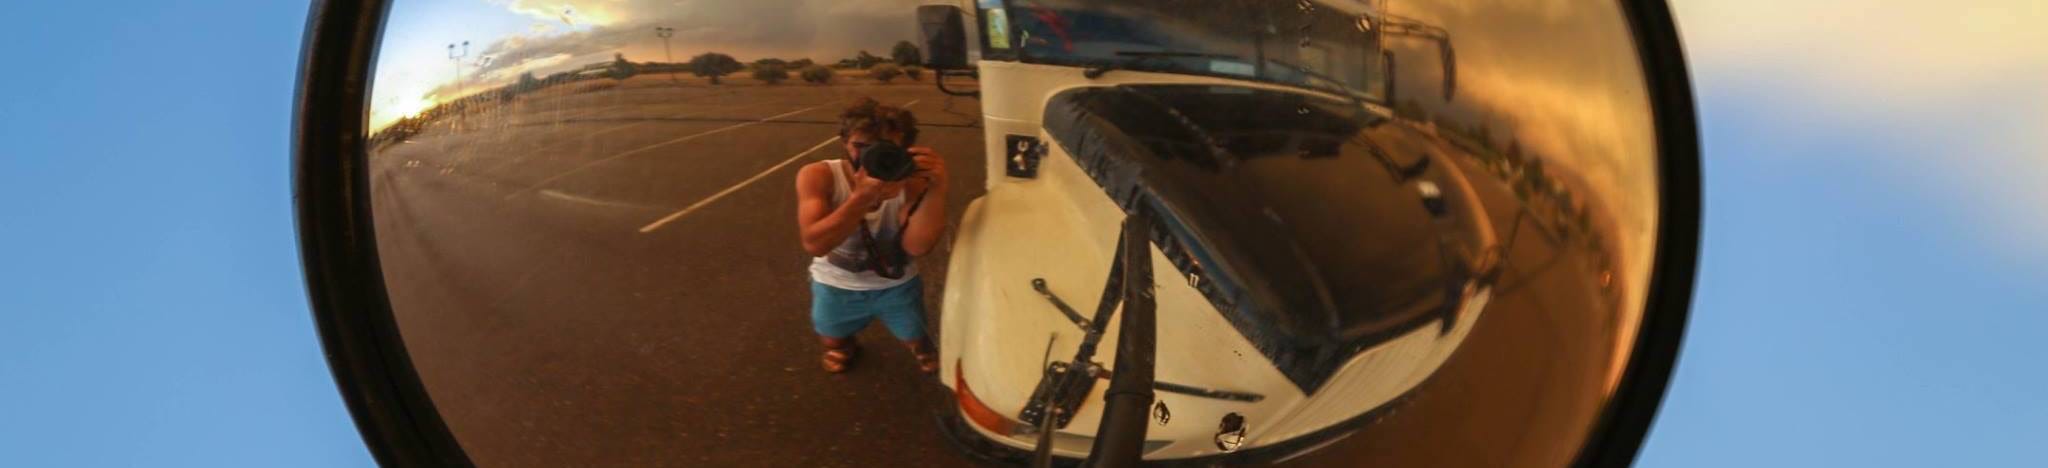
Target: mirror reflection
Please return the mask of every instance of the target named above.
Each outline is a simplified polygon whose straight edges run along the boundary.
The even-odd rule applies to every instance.
[[[402,338],[434,402],[471,459],[484,466],[824,466],[1022,464],[1113,456],[1163,463],[1306,466],[1560,466],[1576,455],[1614,389],[1636,332],[1657,224],[1653,122],[1628,27],[1619,5],[1604,2],[1396,1],[961,0],[551,1],[403,0],[389,11],[373,78],[368,159],[378,250]]]

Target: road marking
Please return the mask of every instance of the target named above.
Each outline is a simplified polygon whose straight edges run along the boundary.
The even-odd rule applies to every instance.
[[[834,136],[816,145],[789,158],[782,162],[728,188],[689,206],[638,229],[640,233],[648,233],[726,196],[806,156],[839,140],[839,136]]]
[[[523,193],[528,192],[572,174],[603,163],[652,150],[660,147],[692,140],[701,137],[769,122],[781,118],[817,109],[823,107],[828,104],[821,104],[816,106],[801,109],[757,120],[729,126],[685,136],[619,153],[594,161],[589,162],[536,183],[526,188],[507,196],[508,199]]]
[[[606,200],[572,194],[552,189],[543,189],[538,192],[541,196],[573,202],[601,206],[625,208],[652,208],[654,207],[623,202]]]
[[[730,111],[747,109],[760,106],[759,102],[730,108],[696,109],[671,115],[642,118],[630,123],[616,125],[593,131],[580,133],[571,138],[559,139],[542,146],[538,149],[525,152],[527,154],[545,154],[556,150],[560,147],[578,142],[579,140],[586,141],[594,137],[613,132],[629,129],[656,122],[662,119],[674,119],[705,114],[715,111]],[[561,127],[567,120],[552,123],[557,127]],[[518,161],[512,158],[507,164]],[[611,107],[626,107],[623,105]],[[585,115],[578,118],[591,116]]]
[[[609,133],[637,127],[659,121],[643,119],[632,123],[622,124],[576,135],[577,138],[559,139],[541,146],[537,149],[522,152],[516,156],[506,157],[495,165],[479,170],[479,172],[489,172],[524,161],[534,155],[550,154],[563,146],[571,144],[581,139],[586,141],[590,138]],[[760,107],[764,103],[749,103],[733,107],[701,108],[671,115],[654,117],[651,119],[676,119],[701,115],[719,111],[736,111]],[[559,128],[563,122],[558,121],[553,124]],[[516,192],[506,197],[508,199],[520,193]],[[626,107],[622,105],[606,108]]]

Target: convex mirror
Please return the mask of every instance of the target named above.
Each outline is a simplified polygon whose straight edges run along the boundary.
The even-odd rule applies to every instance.
[[[610,1],[336,0],[316,2],[306,37],[295,132],[299,228],[310,290],[330,362],[366,442],[384,464],[515,466],[963,466],[967,465],[1490,466],[1620,465],[1630,462],[1667,383],[1689,299],[1698,221],[1698,154],[1686,73],[1667,8],[1657,1],[1299,0]]]

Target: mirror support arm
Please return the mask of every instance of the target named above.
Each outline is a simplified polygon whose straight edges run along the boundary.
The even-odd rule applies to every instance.
[[[952,75],[965,76],[978,79],[978,72],[970,70],[936,70],[934,76],[934,82],[938,89],[943,93],[950,96],[971,97],[976,98],[980,97],[980,91],[964,91],[947,88],[945,78]]]

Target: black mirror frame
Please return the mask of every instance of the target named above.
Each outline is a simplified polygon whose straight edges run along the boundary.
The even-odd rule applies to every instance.
[[[940,72],[959,70],[966,70],[970,68],[970,58],[965,29],[965,15],[959,7],[951,5],[920,5],[917,9],[921,43],[925,56],[925,68]]]
[[[368,98],[388,0],[314,0],[303,39],[293,117],[293,187],[296,225],[309,300],[330,369],[361,437],[375,459],[383,466],[474,466],[436,410],[406,352],[384,288],[370,208],[366,145]],[[1657,0],[1622,0],[1636,43],[1657,133],[1660,215],[1656,251],[1637,341],[1616,392],[1575,462],[1579,466],[1626,466],[1635,459],[1668,386],[1682,338],[1696,273],[1700,212],[1700,157],[1693,98],[1680,42],[1667,4]]]
[[[376,247],[366,166],[367,104],[383,22],[390,4],[382,0],[314,0],[302,44],[293,123],[293,192],[301,258],[310,302],[328,364],[357,429],[374,458],[383,466],[473,466],[434,406],[407,353],[388,301]]]
[[[921,46],[925,52],[925,66],[934,72],[934,84],[944,95],[979,98],[980,93],[976,91],[955,90],[946,86],[946,77],[951,76],[962,76],[978,78],[977,71],[972,67],[965,31],[965,14],[959,7],[951,5],[920,5],[917,9]],[[933,43],[939,39],[953,40],[953,47],[939,47]],[[947,54],[942,58],[942,51]]]

